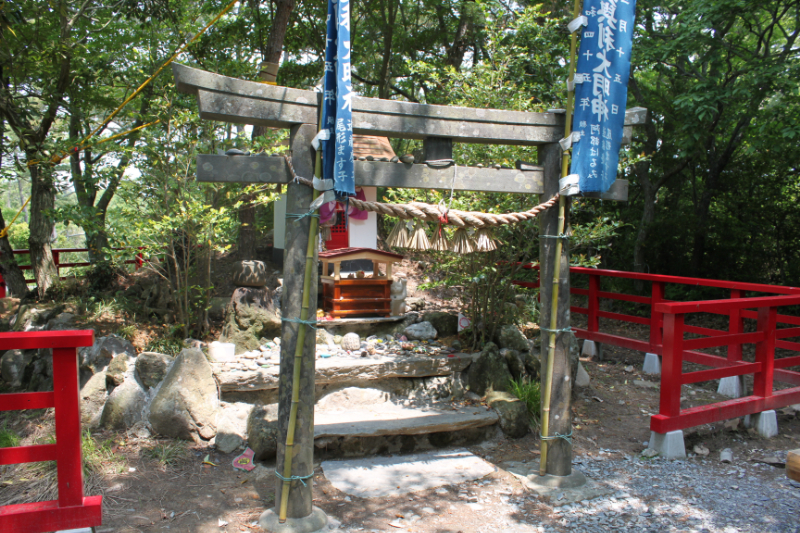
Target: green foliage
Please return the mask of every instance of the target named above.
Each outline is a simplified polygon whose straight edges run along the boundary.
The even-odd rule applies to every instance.
[[[532,381],[527,378],[520,380],[513,380],[510,382],[512,394],[525,403],[530,419],[532,427],[538,428],[541,414],[541,400],[540,383]]]
[[[138,330],[137,326],[132,324],[128,324],[121,327],[117,330],[117,334],[121,337],[129,341],[133,341]]]
[[[8,429],[5,420],[1,429],[0,427],[0,448],[13,447],[19,446],[21,440],[19,436],[12,430]]]
[[[155,352],[165,354],[173,357],[178,355],[183,348],[183,341],[175,336],[173,332],[167,332],[166,334],[157,337],[151,340],[146,346],[145,351]]]
[[[168,441],[156,443],[152,446],[144,449],[145,455],[156,461],[163,467],[175,465],[185,458],[186,454],[186,449],[184,444],[179,441]]]

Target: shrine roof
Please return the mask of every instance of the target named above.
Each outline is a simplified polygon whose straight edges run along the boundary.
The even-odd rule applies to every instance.
[[[396,155],[392,148],[390,143],[387,137],[364,135],[357,134],[353,136],[354,152],[354,157],[363,157],[372,156],[376,159],[383,157],[390,159]]]
[[[377,260],[385,260],[389,262],[400,262],[404,257],[403,255],[369,248],[350,247],[323,252],[318,253],[320,259],[342,261],[363,258],[369,258],[367,256],[373,257]]]

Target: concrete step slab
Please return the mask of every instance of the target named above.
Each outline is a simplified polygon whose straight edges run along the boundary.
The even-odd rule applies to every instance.
[[[384,356],[353,359],[343,358],[320,359],[316,361],[316,384],[321,385],[353,382],[359,380],[374,380],[399,377],[416,378],[447,375],[465,370],[479,354],[457,353],[453,357],[443,356],[424,356],[420,357]],[[277,389],[279,382],[279,367],[263,368],[253,371],[217,371],[219,365],[213,365],[222,392],[240,392]]]
[[[354,460],[323,461],[321,466],[325,476],[337,489],[351,495],[363,498],[379,498],[392,497],[448,485],[457,485],[464,482],[479,479],[496,471],[496,467],[464,449],[442,450],[425,453],[387,457],[377,457]]]
[[[315,439],[343,437],[372,437],[392,435],[419,435],[443,432],[450,432],[489,426],[497,423],[499,418],[496,412],[483,406],[454,408],[445,403],[424,407],[409,407],[393,403],[383,403],[373,407],[342,410],[315,410]]]

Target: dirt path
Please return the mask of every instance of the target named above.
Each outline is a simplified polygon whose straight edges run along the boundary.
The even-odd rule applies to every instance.
[[[792,485],[781,470],[754,461],[800,447],[800,419],[794,414],[779,413],[779,437],[764,439],[743,428],[727,429],[720,424],[687,430],[686,443],[688,451],[700,443],[710,451],[708,456],[691,457],[683,461],[643,460],[638,456],[649,436],[649,415],[658,411],[658,389],[641,383],[656,383],[656,379],[640,374],[643,357],[640,353],[606,346],[603,362],[583,361],[592,379],[591,387],[577,392],[574,404],[575,428],[575,466],[590,477],[615,489],[612,496],[564,508],[542,500],[524,488],[520,481],[504,469],[511,462],[534,461],[538,454],[538,441],[533,435],[517,440],[502,438],[468,449],[499,468],[495,473],[477,481],[392,498],[366,499],[345,495],[329,483],[318,465],[315,477],[314,503],[341,523],[340,531],[404,531],[424,533],[534,532],[551,531],[617,531],[800,532],[800,484]],[[259,514],[273,502],[274,464],[263,464],[249,474],[232,469],[233,454],[223,455],[208,449],[187,448],[184,457],[164,466],[143,451],[153,443],[133,441],[118,449],[126,458],[125,469],[104,479],[105,509],[103,532],[173,531],[206,533],[260,530],[256,524]],[[704,403],[717,397],[710,383],[707,387],[684,387],[685,405]],[[731,447],[735,458],[733,464],[719,463],[719,450]],[[206,455],[218,467],[201,464]]]

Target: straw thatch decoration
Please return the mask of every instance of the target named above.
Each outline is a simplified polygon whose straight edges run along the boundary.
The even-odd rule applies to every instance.
[[[476,233],[475,237],[476,243],[476,251],[481,252],[487,252],[495,250],[498,248],[498,242],[493,236],[491,228],[479,228]]]
[[[409,240],[409,236],[405,220],[400,220],[387,237],[386,244],[391,247],[399,248],[403,248],[407,247]]]
[[[422,250],[422,251],[430,249],[431,245],[426,233],[426,225],[421,221],[417,221],[410,239],[407,248],[415,250]]]
[[[442,228],[441,223],[437,229],[434,233],[433,239],[431,243],[431,248],[432,250],[444,252],[445,251],[450,251],[451,247],[446,235],[446,233]]]
[[[462,227],[457,229],[453,237],[451,245],[451,251],[462,255],[471,253],[476,250],[474,241],[470,236],[466,228]]]

